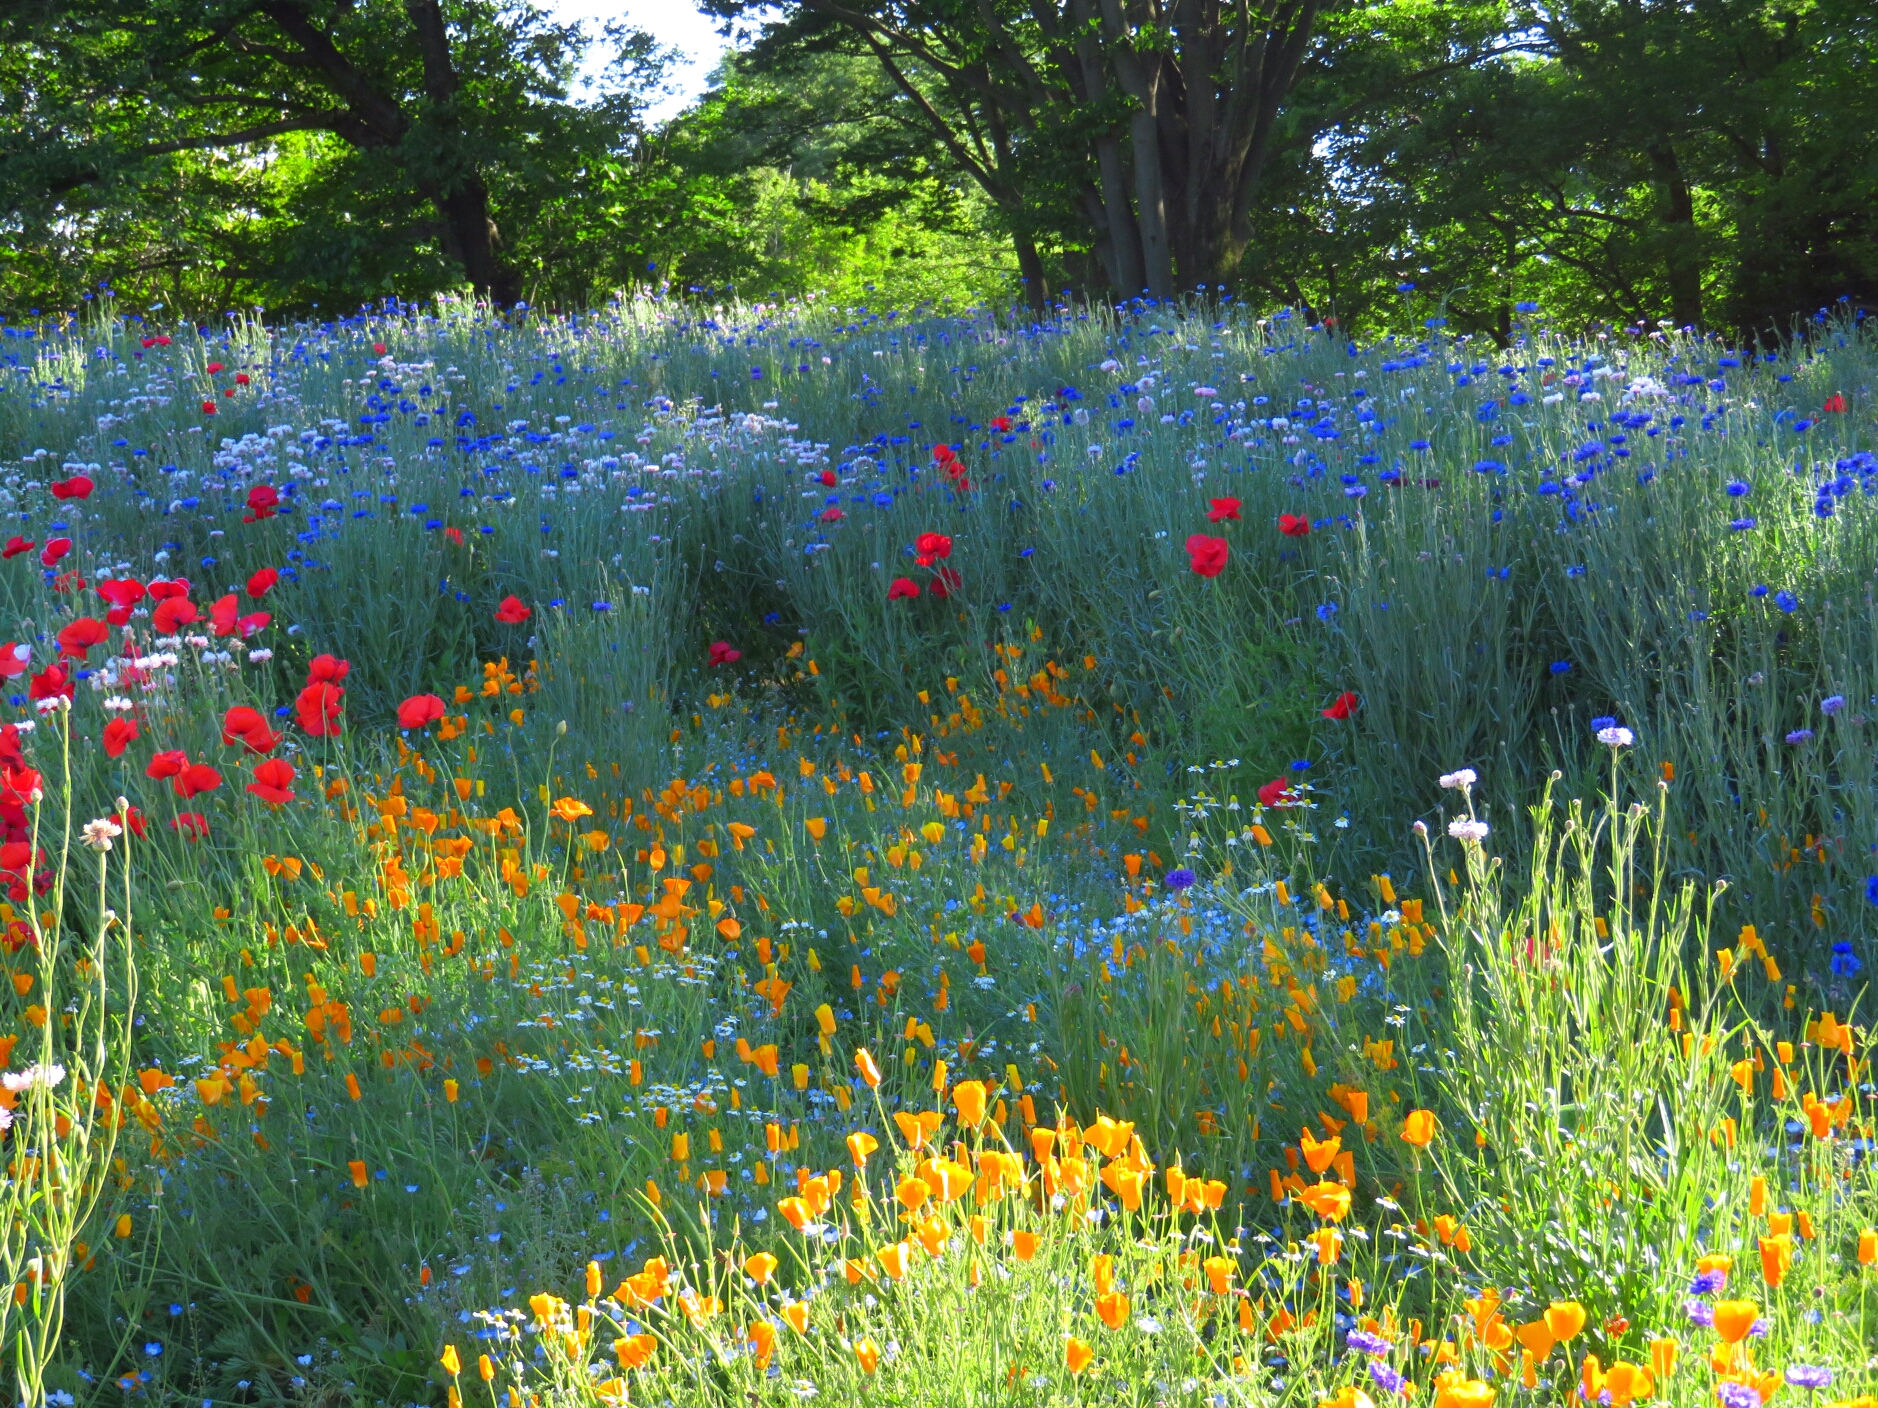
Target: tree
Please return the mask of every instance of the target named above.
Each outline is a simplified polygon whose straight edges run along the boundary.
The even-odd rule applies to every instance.
[[[1472,4],[1380,4],[1351,0],[837,0],[795,0],[764,35],[769,50],[829,42],[838,35],[872,57],[924,120],[932,138],[978,183],[1008,224],[1032,297],[1042,297],[1044,273],[1036,237],[1039,229],[1077,229],[1095,251],[1111,289],[1169,297],[1179,283],[1219,285],[1235,276],[1252,238],[1263,185],[1275,161],[1307,152],[1323,133],[1384,96],[1407,70],[1463,68],[1489,49],[1498,12]],[[704,9],[730,20],[759,12],[757,0],[699,0]]]
[[[325,134],[356,154],[377,184],[386,177],[430,208],[430,227],[445,257],[479,293],[505,305],[521,297],[522,277],[506,249],[491,193],[577,147],[620,142],[622,109],[582,109],[568,101],[566,87],[584,42],[577,27],[549,23],[535,8],[464,0],[14,0],[0,11],[0,44],[19,83],[0,132],[0,197],[22,220],[88,188],[139,181],[168,156],[234,150],[256,153],[293,134]]]

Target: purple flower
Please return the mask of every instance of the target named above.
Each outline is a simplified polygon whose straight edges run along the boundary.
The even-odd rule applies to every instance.
[[[1368,1370],[1371,1380],[1382,1391],[1389,1394],[1401,1394],[1405,1385],[1405,1377],[1380,1360],[1371,1360]]]
[[[1830,1386],[1833,1381],[1833,1372],[1827,1367],[1795,1364],[1788,1366],[1785,1372],[1785,1380],[1790,1386],[1812,1390],[1816,1390]]]
[[[1733,1382],[1725,1382],[1718,1385],[1716,1390],[1717,1398],[1723,1408],[1760,1408],[1761,1399],[1758,1390],[1749,1385]]]
[[[1167,888],[1173,890],[1183,890],[1194,885],[1197,878],[1193,870],[1183,867],[1168,871],[1164,882]]]
[[[1785,741],[1790,745],[1797,745],[1805,743],[1813,739],[1814,733],[1811,729],[1801,728],[1788,733],[1785,737]]]
[[[1689,1299],[1684,1302],[1684,1310],[1692,1324],[1701,1328],[1713,1328],[1713,1311],[1709,1304],[1699,1299]]]
[[[1350,1349],[1369,1355],[1379,1357],[1388,1354],[1391,1348],[1389,1341],[1377,1335],[1353,1328],[1347,1335],[1346,1342]]]
[[[1696,1296],[1710,1295],[1718,1292],[1724,1288],[1726,1283],[1726,1276],[1718,1271],[1705,1271],[1695,1277],[1689,1289],[1689,1294]]]
[[[1828,716],[1835,715],[1843,709],[1846,701],[1843,695],[1833,695],[1822,700],[1820,706],[1822,713]]]

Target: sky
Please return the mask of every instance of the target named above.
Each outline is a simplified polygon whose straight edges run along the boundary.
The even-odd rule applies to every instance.
[[[655,121],[674,114],[704,92],[710,75],[729,43],[716,32],[715,22],[701,15],[688,0],[543,0],[543,8],[561,21],[582,21],[595,38],[609,19],[620,18],[653,35],[660,42],[683,53],[685,60],[671,74],[673,93],[649,110]]]

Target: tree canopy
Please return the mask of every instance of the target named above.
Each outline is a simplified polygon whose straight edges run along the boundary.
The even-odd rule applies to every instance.
[[[1464,325],[1503,333],[1521,300],[1573,319],[1773,329],[1838,298],[1878,299],[1878,145],[1872,142],[1878,19],[1854,0],[1234,0],[697,0],[701,8],[750,35],[700,100],[668,120],[646,119],[670,59],[649,36],[617,25],[593,35],[532,5],[475,0],[0,0],[0,301],[9,309],[67,306],[103,281],[138,298],[302,308],[466,286],[493,300],[580,304],[629,288],[920,298],[1176,295],[1197,289],[1284,301],[1353,323],[1403,317],[1403,296]]]

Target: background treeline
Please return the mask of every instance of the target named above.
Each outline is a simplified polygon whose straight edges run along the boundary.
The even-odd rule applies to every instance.
[[[1781,328],[1833,301],[1878,302],[1878,14],[1860,0],[1563,0],[1550,4],[1423,0],[801,0],[777,7],[699,0],[753,34],[702,100],[668,121],[646,119],[672,57],[637,31],[584,32],[528,5],[445,0],[0,0],[0,312],[66,309],[108,285],[132,301],[197,312],[259,304],[282,315],[469,285],[499,300],[570,306],[645,287],[890,302],[1180,293],[1203,284],[1257,302],[1285,301],[1358,327],[1403,315],[1399,284],[1417,285],[1416,316],[1444,314],[1453,327],[1504,332],[1525,300],[1568,323],[1697,324],[1743,332]]]

